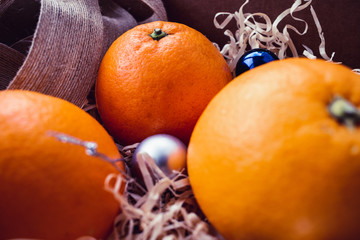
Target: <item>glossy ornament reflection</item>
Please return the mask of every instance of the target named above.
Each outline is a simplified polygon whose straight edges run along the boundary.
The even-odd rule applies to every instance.
[[[279,59],[275,54],[268,50],[264,49],[256,48],[258,49],[253,49],[245,53],[239,60],[236,66],[236,76],[237,76],[249,70],[259,66],[266,63],[276,60],[280,60]]]
[[[154,161],[157,166],[168,176],[172,174],[173,170],[180,171],[185,168],[186,162],[186,146],[178,139],[170,135],[164,134],[158,134],[149,137],[142,141],[138,146],[135,151],[133,155],[132,162],[132,170],[135,175],[139,175],[137,155],[141,153],[145,153],[149,155]]]

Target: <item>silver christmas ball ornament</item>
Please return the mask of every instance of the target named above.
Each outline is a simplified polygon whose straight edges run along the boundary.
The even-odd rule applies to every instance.
[[[173,173],[173,170],[180,171],[185,168],[186,164],[186,145],[177,138],[173,136],[166,134],[157,134],[147,138],[140,143],[137,147],[133,155],[132,160],[132,165],[137,169],[138,162],[137,158],[137,154],[141,153],[145,153],[149,155],[154,161],[157,166],[168,176]]]

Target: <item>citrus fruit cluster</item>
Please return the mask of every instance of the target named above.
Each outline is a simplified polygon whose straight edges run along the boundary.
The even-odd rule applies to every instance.
[[[120,209],[114,197],[104,190],[104,181],[108,174],[124,171],[123,164],[115,165],[85,153],[84,148],[76,144],[64,143],[56,137],[56,133],[66,134],[74,138],[97,143],[100,152],[114,160],[121,157],[112,137],[122,144],[133,144],[158,134],[167,134],[179,138],[188,146],[187,163],[189,178],[195,196],[206,217],[226,239],[359,239],[360,203],[360,76],[344,66],[319,60],[293,59],[273,61],[247,71],[234,79],[224,58],[211,42],[202,34],[183,24],[159,21],[140,25],[126,32],[113,43],[101,62],[95,89],[97,107],[104,127],[87,113],[66,101],[34,92],[5,90],[0,92],[0,230],[0,239],[21,237],[48,239],[74,239],[86,235],[105,240]],[[185,146],[176,145],[173,151],[181,149],[181,159],[184,159]],[[178,166],[178,162],[162,163],[170,171],[169,164]]]
[[[111,159],[120,159],[120,154],[112,137],[124,144],[135,143],[157,133],[168,133],[188,142],[193,128],[201,113],[213,96],[231,80],[232,76],[226,62],[220,53],[205,36],[193,29],[181,24],[166,22],[154,22],[139,26],[126,32],[110,47],[101,64],[96,85],[96,98],[99,112],[105,126],[112,136],[108,134],[101,124],[84,111],[69,102],[39,93],[21,90],[6,90],[0,92],[0,183],[0,239],[16,238],[20,237],[42,239],[74,239],[84,236],[91,236],[101,240],[106,238],[120,209],[119,204],[110,193],[104,190],[104,182],[107,175],[125,170],[121,163],[116,166],[86,152],[84,146],[76,144],[76,139],[96,143],[98,151]],[[177,166],[184,163],[185,149],[180,160],[171,160],[171,165]],[[64,141],[60,136],[70,136],[74,140]]]

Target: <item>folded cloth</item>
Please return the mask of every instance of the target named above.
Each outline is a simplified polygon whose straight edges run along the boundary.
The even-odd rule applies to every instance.
[[[87,101],[87,97],[95,81],[99,65],[104,54],[112,42],[125,31],[141,23],[157,20],[167,20],[166,12],[161,0],[142,0],[140,1],[154,13],[148,18],[139,22],[127,11],[116,2],[111,0],[43,0],[39,1],[33,0],[6,0],[0,2],[0,42],[4,43],[0,50],[0,69],[6,69],[0,73],[1,79],[0,87],[11,89],[23,89],[36,91],[65,99],[79,106],[84,106]],[[34,20],[34,16],[37,21],[35,30],[31,28],[26,20]],[[26,57],[23,63],[19,66],[20,55],[25,53]],[[16,50],[18,46],[22,46],[22,51]],[[21,12],[24,18],[18,18]],[[29,48],[24,52],[24,46]],[[16,39],[21,35],[23,39]],[[13,63],[12,68],[7,66]]]

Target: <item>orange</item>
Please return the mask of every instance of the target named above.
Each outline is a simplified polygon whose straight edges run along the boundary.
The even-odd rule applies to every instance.
[[[188,175],[196,198],[200,206],[210,221],[226,239],[261,239],[292,240],[304,239],[308,240],[329,239],[360,239],[360,127],[360,76],[343,66],[319,60],[299,59],[295,58],[268,63],[249,71],[239,76],[226,86],[209,104],[196,125],[189,144],[188,155]]]
[[[177,23],[158,21],[140,25],[126,32],[115,41],[108,50],[101,63],[96,84],[96,99],[99,112],[104,125],[115,138],[122,144],[130,144],[141,141],[149,136],[162,133],[172,135],[188,143],[193,128],[199,116],[213,96],[227,84],[232,78],[228,65],[220,53],[210,41],[199,32],[187,26]]]
[[[17,90],[0,91],[0,220],[0,239],[17,238],[28,238],[60,240],[69,239],[75,239],[82,236],[92,236],[98,239],[105,239],[111,228],[115,217],[119,211],[119,205],[112,195],[104,190],[104,182],[107,174],[119,172],[111,164],[101,159],[86,154],[84,147],[69,143],[60,142],[53,134],[64,133],[85,141],[95,141],[98,145],[98,151],[114,159],[120,157],[118,150],[112,139],[100,124],[83,110],[66,101],[34,92]]]

